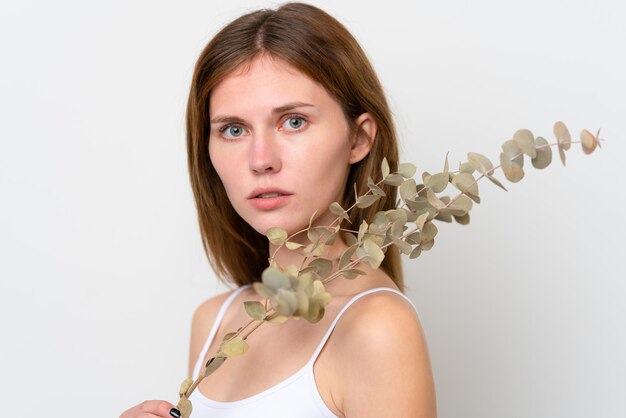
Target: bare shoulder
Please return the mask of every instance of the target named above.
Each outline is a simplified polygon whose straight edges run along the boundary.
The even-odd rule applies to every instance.
[[[363,296],[347,309],[337,325],[337,356],[335,360],[340,371],[339,375],[340,383],[338,393],[340,407],[346,417],[375,417],[386,416],[409,417],[426,417],[431,418],[436,416],[436,403],[433,378],[427,345],[419,317],[410,302],[396,293],[380,290]]]
[[[201,303],[195,310],[193,314],[191,326],[191,335],[189,355],[189,377],[191,377],[193,370],[195,364],[202,348],[214,323],[220,308],[226,300],[235,290],[230,290],[214,296]]]

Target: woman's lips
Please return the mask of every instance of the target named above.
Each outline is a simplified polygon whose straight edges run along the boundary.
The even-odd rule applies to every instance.
[[[286,204],[291,196],[291,195],[282,194],[277,196],[264,198],[260,197],[256,197],[248,199],[252,206],[258,209],[265,210],[271,210],[282,206]]]

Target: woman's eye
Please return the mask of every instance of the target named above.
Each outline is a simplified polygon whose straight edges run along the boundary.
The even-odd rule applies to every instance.
[[[226,125],[220,129],[220,133],[221,131],[227,139],[233,139],[237,138],[243,134],[244,130],[241,126],[235,125]]]
[[[299,116],[292,116],[287,119],[283,125],[284,126],[288,129],[292,130],[296,130],[296,131],[302,128],[303,124],[306,122],[304,118]]]

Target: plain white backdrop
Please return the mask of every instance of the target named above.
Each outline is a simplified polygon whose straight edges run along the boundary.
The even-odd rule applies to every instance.
[[[494,1],[390,2],[312,1],[346,24],[367,52],[387,92],[402,143],[402,160],[414,162],[420,171],[441,171],[447,151],[453,170],[469,151],[480,152],[497,161],[501,144],[522,127],[553,141],[552,123],[563,119],[577,141],[580,130],[602,128],[603,148],[588,156],[574,143],[564,168],[556,158],[546,170],[534,170],[526,157],[526,178],[513,185],[498,172],[509,193],[481,180],[482,203],[473,208],[471,225],[441,224],[434,249],[404,263],[409,296],[417,305],[431,353],[440,417],[491,418],[514,417],[626,417],[626,294],[623,239],[625,235],[623,167],[626,111],[626,7],[620,1]],[[116,1],[103,2],[23,1],[0,5],[0,388],[1,415],[15,417],[112,417],[144,399],[166,399],[175,403],[179,382],[186,377],[190,321],[193,310],[202,301],[227,289],[217,281],[203,254],[187,173],[184,128],[185,103],[195,60],[207,41],[227,22],[248,11],[280,4],[272,1]]]

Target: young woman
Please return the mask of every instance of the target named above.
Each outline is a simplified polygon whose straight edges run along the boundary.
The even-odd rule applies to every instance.
[[[362,195],[367,189],[367,177],[381,178],[380,165],[385,156],[394,170],[398,162],[395,130],[382,87],[364,52],[344,26],[322,10],[302,3],[287,3],[275,10],[261,10],[244,15],[227,25],[209,42],[196,64],[187,109],[188,162],[204,245],[211,263],[221,280],[238,288],[207,300],[195,312],[192,324],[189,376],[196,379],[204,362],[215,353],[223,336],[251,320],[243,308],[243,301],[263,300],[250,284],[259,280],[275,248],[263,234],[272,226],[282,227],[290,234],[306,227],[312,214],[317,211],[313,225],[329,225],[335,218],[327,208],[334,200],[349,208],[354,202],[354,183]],[[436,417],[434,386],[427,347],[415,307],[405,295],[399,253],[390,246],[379,270],[358,266],[367,273],[353,280],[335,279],[324,286],[334,296],[317,324],[293,319],[281,324],[265,323],[249,336],[249,351],[226,362],[202,382],[191,395],[194,417]],[[353,229],[379,211],[394,207],[396,198],[393,188],[383,187],[388,197],[367,208],[352,210],[341,228]],[[124,412],[122,418],[179,416],[171,403],[164,401],[146,401]],[[302,264],[302,256],[295,251],[279,250],[274,259],[282,266]],[[348,246],[338,238],[325,254],[326,258],[338,257]],[[291,240],[305,243],[305,233]]]

